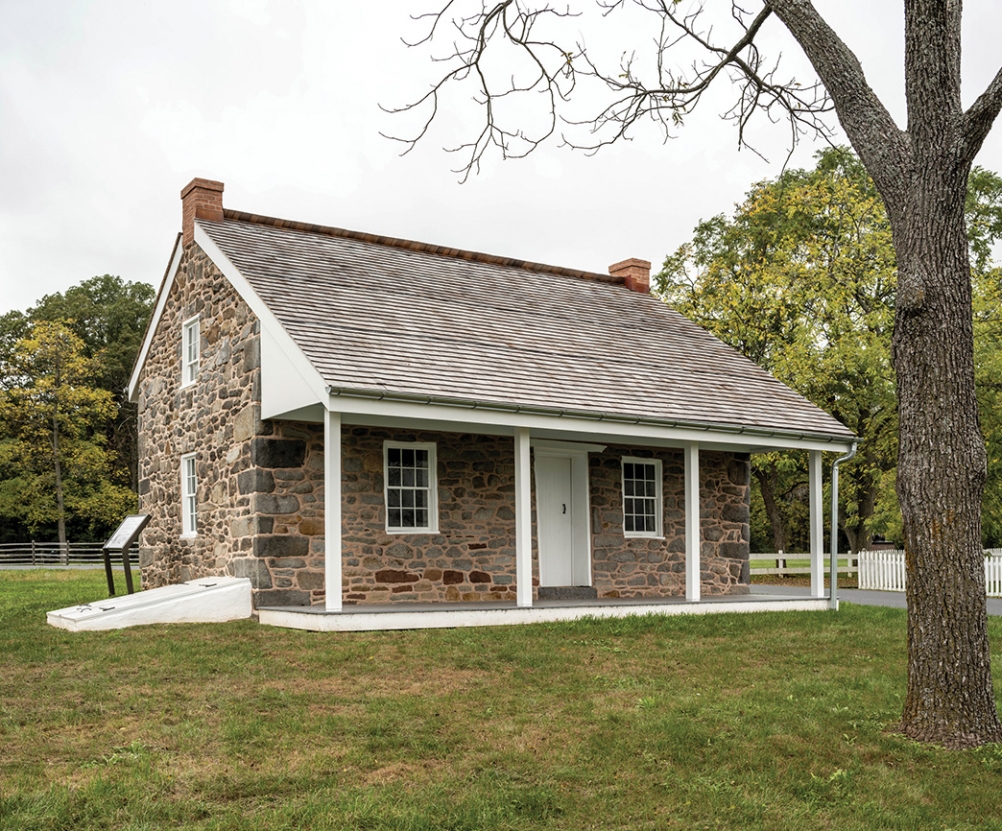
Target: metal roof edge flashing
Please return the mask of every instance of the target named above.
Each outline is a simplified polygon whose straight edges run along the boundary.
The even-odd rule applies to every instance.
[[[643,426],[686,429],[763,438],[782,438],[795,440],[820,441],[835,445],[846,445],[858,442],[858,437],[853,436],[845,437],[801,431],[790,431],[706,422],[695,422],[583,410],[574,410],[522,405],[412,393],[327,386],[329,396],[446,407],[516,414],[585,419]]]

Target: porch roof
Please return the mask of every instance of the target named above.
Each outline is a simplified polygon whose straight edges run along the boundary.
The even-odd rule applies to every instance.
[[[203,231],[237,269],[326,384],[335,390],[493,403],[501,406],[602,413],[623,417],[812,435],[847,444],[854,437],[846,427],[729,347],[652,296],[628,290],[618,278],[428,245],[226,211],[223,221],[198,220]]]

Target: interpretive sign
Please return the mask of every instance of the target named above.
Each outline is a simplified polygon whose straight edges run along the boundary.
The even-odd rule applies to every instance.
[[[111,551],[120,551],[122,556],[128,594],[134,593],[133,583],[129,558],[129,550],[149,521],[150,515],[130,515],[125,518],[112,536],[103,547],[103,556],[109,592],[109,596],[114,596],[115,592],[110,555]]]

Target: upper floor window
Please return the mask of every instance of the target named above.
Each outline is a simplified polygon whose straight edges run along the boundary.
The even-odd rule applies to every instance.
[[[200,355],[200,318],[196,316],[185,321],[182,328],[182,387],[194,383],[198,376]]]
[[[384,475],[387,531],[393,533],[437,533],[437,508],[436,445],[432,443],[404,442],[384,442]]]
[[[662,537],[662,464],[660,460],[624,457],[622,461],[623,490],[624,532],[625,537]]]
[[[181,456],[181,498],[182,536],[187,537],[197,536],[197,487],[196,454],[192,453]]]

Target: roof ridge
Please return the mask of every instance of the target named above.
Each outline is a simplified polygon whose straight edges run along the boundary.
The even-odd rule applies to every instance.
[[[624,285],[625,277],[546,264],[404,239],[334,227],[277,218],[224,208],[224,219],[348,239],[468,261],[517,268],[538,273],[551,274],[606,283]]]

